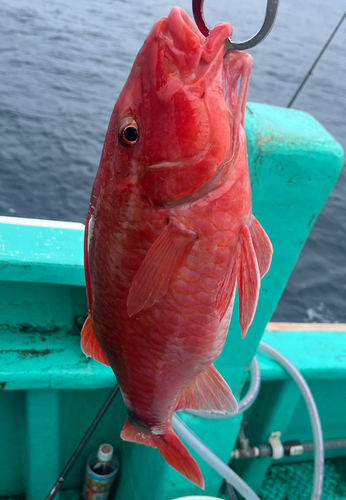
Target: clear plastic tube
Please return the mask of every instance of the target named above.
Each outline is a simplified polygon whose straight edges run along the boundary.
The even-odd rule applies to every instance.
[[[256,494],[239,476],[205,445],[186,425],[175,413],[172,420],[172,424],[174,429],[179,435],[191,448],[195,450],[200,457],[217,472],[229,483],[247,500],[260,500]]]
[[[297,384],[304,399],[308,410],[312,426],[314,447],[314,470],[313,487],[311,496],[311,500],[319,500],[322,494],[324,471],[324,447],[322,429],[318,412],[313,396],[304,378],[290,361],[278,351],[264,342],[260,342],[259,347],[259,351],[263,352],[276,361],[287,371]]]
[[[320,500],[322,493],[324,470],[324,447],[322,430],[319,416],[315,402],[311,392],[304,378],[291,362],[277,350],[261,341],[259,347],[259,351],[263,352],[276,361],[284,368],[293,379],[297,385],[305,401],[309,414],[313,432],[314,452],[314,470],[313,487],[311,496],[311,500]],[[180,436],[188,444],[199,454],[199,456],[215,470],[242,495],[247,500],[259,500],[259,498],[253,490],[229,467],[216,456],[175,414],[172,420],[173,427]],[[242,412],[251,406],[258,393],[260,385],[260,378],[257,360],[251,367],[251,381],[249,391],[239,405]],[[203,416],[207,418],[211,416],[203,412]],[[201,416],[201,412],[194,412]],[[228,418],[232,415],[225,415]],[[256,365],[258,372],[256,375]]]
[[[234,414],[230,413],[221,414],[213,413],[209,413],[204,411],[192,410],[188,410],[188,413],[190,413],[201,418],[219,420],[231,418],[237,416],[242,413],[246,411],[254,402],[258,394],[260,389],[261,379],[259,365],[256,357],[254,357],[251,363],[250,368],[250,383],[249,388],[246,394],[243,399],[239,402],[238,413]]]
[[[257,397],[260,389],[261,381],[261,376],[258,361],[255,355],[252,361],[250,367],[250,385],[247,393],[243,399],[239,403],[238,414],[243,413],[253,404]]]

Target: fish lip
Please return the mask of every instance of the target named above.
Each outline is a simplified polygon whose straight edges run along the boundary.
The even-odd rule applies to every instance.
[[[199,29],[196,24],[190,17],[182,8],[176,7],[175,8],[179,11],[179,15],[181,19],[181,24],[186,26],[193,34],[197,35],[198,38],[201,44],[202,44],[206,41],[206,37],[203,35]]]
[[[183,50],[187,52],[194,52],[199,51],[201,46],[205,42],[205,38],[188,14],[180,7],[173,7],[168,17],[168,22],[169,30],[175,45],[179,50]]]

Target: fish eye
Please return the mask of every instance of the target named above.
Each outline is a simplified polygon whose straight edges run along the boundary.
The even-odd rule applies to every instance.
[[[119,141],[123,146],[128,147],[134,146],[137,142],[139,137],[139,133],[138,126],[135,120],[131,117],[125,117],[119,122],[118,135]]]

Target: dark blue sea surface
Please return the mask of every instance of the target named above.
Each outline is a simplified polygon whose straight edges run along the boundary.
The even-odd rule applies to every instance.
[[[171,0],[61,1],[27,0],[2,0],[0,4],[0,214],[5,215],[85,222],[91,189],[98,166],[102,147],[112,109],[129,72],[136,54],[156,19],[169,13],[175,2]],[[273,318],[278,321],[346,322],[346,238],[345,195],[346,173],[344,169],[302,252]],[[255,61],[251,82],[249,100],[285,107],[345,10],[344,0],[329,2],[322,0],[281,0],[276,26],[266,41],[251,51]],[[345,148],[346,144],[346,22],[344,22],[294,106],[314,115]],[[210,26],[228,19],[234,26],[234,41],[243,40],[253,35],[261,27],[266,5],[266,0],[226,1],[213,2],[206,0],[205,13]],[[179,0],[178,4],[191,15],[191,1]]]

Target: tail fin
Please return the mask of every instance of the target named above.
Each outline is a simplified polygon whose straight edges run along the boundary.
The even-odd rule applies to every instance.
[[[157,446],[161,454],[165,459],[167,463],[177,470],[177,471],[202,489],[204,489],[204,480],[200,470],[196,462],[182,443],[171,427],[170,427],[168,431],[164,436],[160,436],[160,440],[157,442]]]
[[[130,421],[127,419],[121,434],[121,438],[124,440],[146,445],[154,448],[158,448],[161,454],[168,464],[193,483],[202,489],[204,489],[204,480],[198,465],[173,430],[171,426],[168,427],[166,433],[163,435],[149,435],[135,430],[131,425]]]

